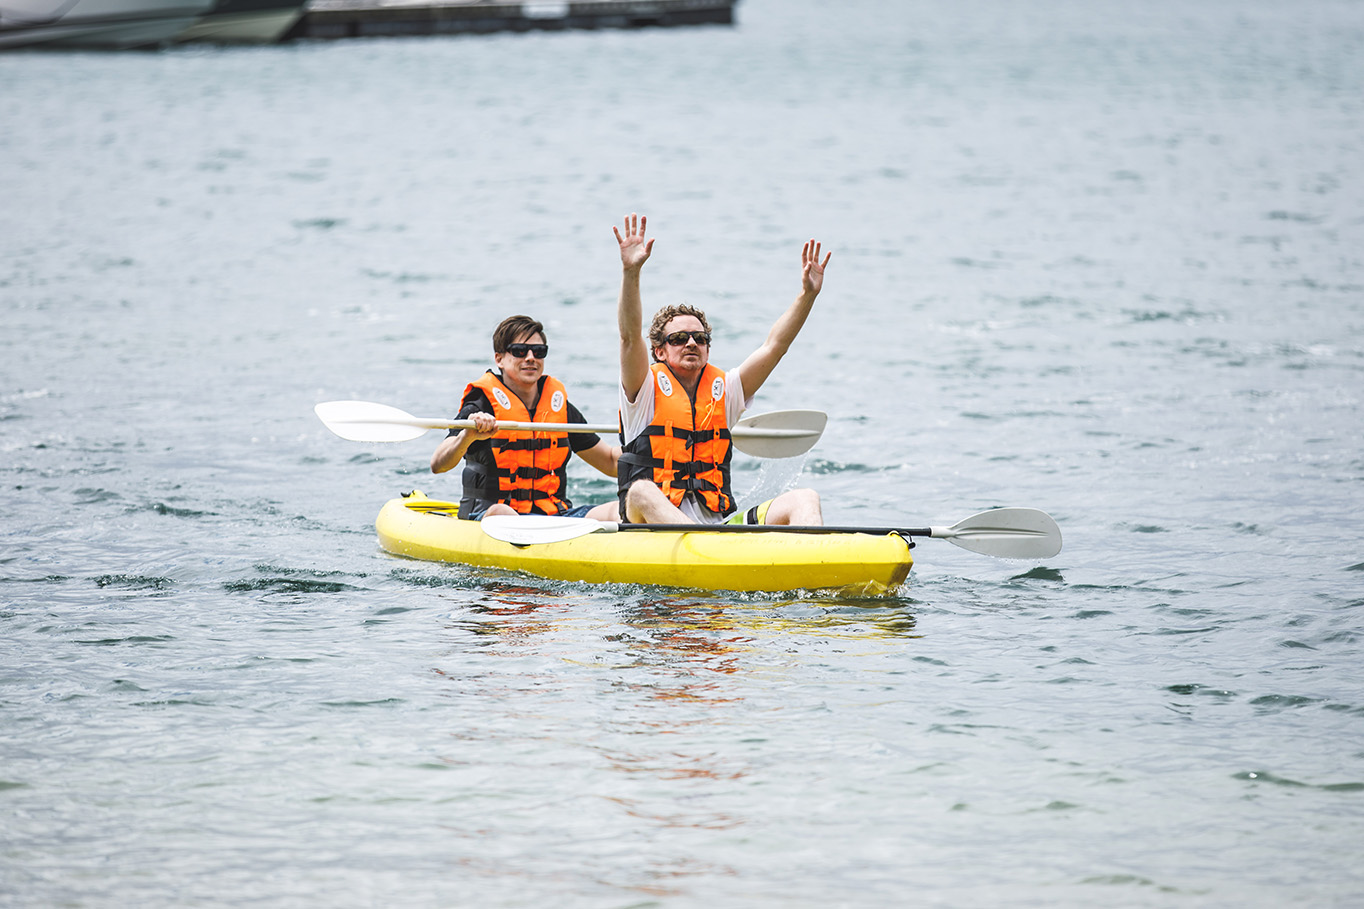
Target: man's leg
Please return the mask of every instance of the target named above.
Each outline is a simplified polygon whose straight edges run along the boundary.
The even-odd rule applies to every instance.
[[[595,520],[609,522],[619,522],[620,518],[619,505],[618,501],[610,501],[595,506],[586,513],[585,517]]]
[[[627,520],[631,523],[694,523],[668,499],[657,485],[647,480],[637,480],[630,487],[626,494],[625,509]]]
[[[812,489],[802,488],[783,493],[774,499],[768,509],[764,520],[764,524],[779,525],[823,525],[822,510],[818,493]]]

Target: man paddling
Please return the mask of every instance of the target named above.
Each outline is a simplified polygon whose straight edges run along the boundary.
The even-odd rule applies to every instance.
[[[809,314],[821,287],[830,253],[820,262],[821,245],[812,239],[802,247],[802,291],[773,326],[765,342],[735,369],[725,372],[709,364],[711,333],[704,311],[685,305],[667,305],[654,316],[647,341],[642,336],[641,268],[651,255],[653,240],[645,238],[647,219],[633,214],[625,219],[624,233],[613,227],[620,249],[623,271],[618,310],[621,370],[621,421],[624,445],[618,464],[619,509],[627,521],[634,523],[729,523],[822,525],[819,495],[809,488],[790,491],[739,513],[731,490],[731,448],[729,431],[789,348]]]
[[[568,400],[564,385],[543,371],[549,349],[542,323],[521,314],[506,319],[493,332],[493,349],[498,372],[489,371],[466,387],[458,417],[474,421],[474,429],[452,430],[431,457],[432,473],[445,473],[464,460],[463,491],[458,517],[475,520],[491,515],[546,514],[616,521],[619,515],[616,501],[574,507],[566,495],[566,464],[572,452],[603,473],[615,477],[620,448],[611,446],[594,433],[555,433],[497,432],[497,422],[586,423],[581,413]]]

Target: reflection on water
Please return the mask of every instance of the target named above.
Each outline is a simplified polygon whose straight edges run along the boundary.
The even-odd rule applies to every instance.
[[[670,622],[714,631],[739,630],[759,635],[816,633],[822,637],[913,638],[916,621],[912,609],[916,601],[902,596],[813,595],[789,600],[780,594],[738,594],[730,592],[697,592],[644,601],[631,607],[628,614],[638,623],[664,625]]]
[[[447,730],[450,737],[467,745],[505,739],[518,750],[525,746],[528,727],[540,730],[530,760],[536,765],[554,755],[572,765],[582,761],[631,781],[739,781],[753,772],[745,749],[733,747],[748,711],[785,711],[786,704],[772,701],[771,683],[795,674],[791,645],[796,638],[810,638],[833,654],[849,642],[897,649],[916,637],[913,601],[902,597],[780,598],[769,595],[637,591],[605,606],[600,588],[551,582],[544,584],[487,584],[445,622],[451,652],[432,674],[454,687],[450,694],[460,705],[460,727]],[[745,822],[732,811],[690,810],[651,796],[610,796],[626,814],[663,825],[723,830]],[[441,760],[454,764],[464,760],[445,755]]]

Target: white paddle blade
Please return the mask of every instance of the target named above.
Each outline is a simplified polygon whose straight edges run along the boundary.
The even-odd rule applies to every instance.
[[[948,528],[932,528],[931,537],[946,539],[958,546],[976,552],[1003,558],[1036,559],[1053,557],[1061,551],[1062,541],[1059,527],[1049,515],[1037,509],[1016,507],[1007,507],[990,510],[973,515]]]
[[[810,450],[819,440],[827,423],[827,414],[814,410],[785,410],[759,414],[740,420],[731,431],[734,447],[740,451],[756,457],[773,458],[786,458],[799,456]]]
[[[375,403],[356,401],[334,401],[317,404],[314,408],[315,412],[329,430],[345,440],[367,442],[400,442],[418,438],[426,433],[430,427],[414,425],[418,420],[405,412],[389,406]]]
[[[599,531],[615,531],[616,524],[588,519],[546,515],[495,515],[483,518],[480,523],[483,532],[491,538],[516,545],[529,545],[561,542]]]

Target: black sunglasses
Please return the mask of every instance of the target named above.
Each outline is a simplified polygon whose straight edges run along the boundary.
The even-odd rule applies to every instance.
[[[544,359],[547,355],[550,347],[546,344],[538,344],[512,343],[507,346],[507,352],[517,359],[524,358],[528,353],[532,353],[536,359]]]
[[[667,344],[674,346],[684,346],[689,338],[695,340],[700,346],[709,346],[711,339],[711,334],[703,330],[688,331],[680,330],[668,334],[664,339]]]

